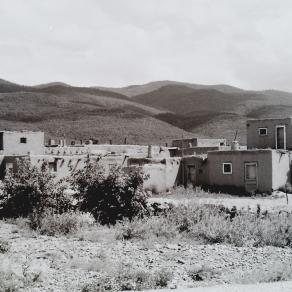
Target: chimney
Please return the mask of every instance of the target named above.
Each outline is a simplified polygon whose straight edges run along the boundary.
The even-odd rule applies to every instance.
[[[148,153],[147,158],[152,158],[152,145],[148,145]]]
[[[232,141],[231,146],[231,150],[239,150],[240,146],[239,147],[239,142],[237,141]]]

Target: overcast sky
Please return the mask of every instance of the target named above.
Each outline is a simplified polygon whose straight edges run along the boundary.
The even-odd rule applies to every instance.
[[[54,81],[62,81],[73,85],[106,86],[120,86],[144,83],[156,80],[174,80],[205,84],[213,84],[224,83],[248,89],[260,89],[273,88],[292,91],[292,0],[286,0],[66,0],[0,0],[0,78],[23,84],[36,84]]]

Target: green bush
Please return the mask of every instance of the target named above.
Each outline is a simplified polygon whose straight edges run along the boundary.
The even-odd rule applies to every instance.
[[[66,186],[62,181],[57,181],[55,175],[50,172],[48,163],[44,162],[40,168],[31,164],[29,159],[18,159],[16,167],[16,171],[7,173],[3,181],[3,191],[0,195],[0,216],[5,217],[26,217],[34,211],[40,213],[41,213],[47,208],[54,208],[59,214],[71,208],[71,201],[64,193]]]
[[[70,181],[74,190],[76,191],[80,206],[81,211],[91,212],[95,218],[97,220],[102,224],[114,224],[118,221],[127,218],[132,219],[139,214],[147,211],[147,201],[148,195],[143,189],[143,182],[146,178],[140,168],[131,169],[126,171],[120,167],[112,167],[107,175],[104,170],[99,164],[88,159],[84,168],[73,172]]]

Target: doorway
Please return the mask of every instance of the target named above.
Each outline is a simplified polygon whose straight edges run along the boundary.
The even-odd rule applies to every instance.
[[[277,125],[276,128],[276,149],[281,149],[286,150],[286,129],[285,125]]]
[[[258,187],[258,179],[257,162],[246,162],[245,165],[245,188],[247,192],[249,192],[256,191]]]

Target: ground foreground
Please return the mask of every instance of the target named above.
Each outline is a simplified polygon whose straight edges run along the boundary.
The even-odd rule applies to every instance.
[[[0,273],[8,275],[11,271],[25,281],[25,291],[90,291],[84,288],[88,284],[94,284],[106,272],[116,269],[124,269],[128,264],[132,269],[155,272],[165,268],[173,274],[167,285],[168,288],[176,289],[210,286],[227,283],[255,283],[259,281],[272,281],[278,280],[270,273],[283,269],[284,265],[292,263],[292,252],[291,248],[265,247],[239,247],[218,244],[206,245],[185,242],[166,242],[156,243],[145,241],[121,241],[115,239],[114,229],[100,227],[69,237],[61,236],[57,237],[40,235],[14,224],[9,224],[0,220],[0,239],[9,243],[10,247],[7,252],[0,254]],[[257,291],[255,290],[229,290],[233,291]],[[266,289],[261,291],[278,291]],[[224,290],[209,290],[211,292]],[[92,291],[103,291],[97,289]]]
[[[178,291],[182,292],[252,292],[250,291],[257,292],[288,292],[292,291],[292,284],[291,280],[286,282],[266,283],[247,285],[224,285],[209,287],[188,288],[184,289],[183,288]],[[163,290],[159,290],[161,292],[170,292],[174,290],[169,289],[165,289]],[[148,290],[148,292],[157,291],[157,290]]]

